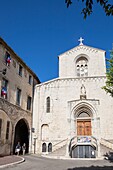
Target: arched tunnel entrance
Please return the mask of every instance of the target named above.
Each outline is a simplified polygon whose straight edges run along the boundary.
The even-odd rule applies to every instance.
[[[21,148],[24,142],[25,144],[26,142],[26,153],[30,152],[29,151],[29,131],[28,126],[24,119],[21,119],[21,121],[20,119],[16,125],[15,130],[14,143],[13,148],[13,152],[15,155],[15,149],[18,142],[20,142]],[[21,155],[22,151],[22,149],[20,152]]]

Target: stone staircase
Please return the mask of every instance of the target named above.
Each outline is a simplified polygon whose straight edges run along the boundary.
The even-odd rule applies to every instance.
[[[60,148],[48,154],[50,156],[57,156],[58,157],[67,155],[66,154],[66,145],[65,145]]]
[[[52,152],[53,152],[61,148],[67,144],[67,140],[69,139],[65,139],[63,140],[58,142],[52,146]]]
[[[55,157],[53,156],[57,157],[64,156],[66,155],[66,150],[68,139],[64,139],[64,140],[58,142],[52,146],[52,152],[50,152],[46,155],[51,156]]]
[[[113,140],[108,140],[101,138],[100,143],[102,145],[113,150]]]
[[[108,156],[109,159],[113,158],[113,140],[111,140],[101,139],[100,144],[100,151],[102,157],[103,155],[106,159]]]

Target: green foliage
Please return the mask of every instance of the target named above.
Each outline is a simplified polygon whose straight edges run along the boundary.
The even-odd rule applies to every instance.
[[[111,52],[111,57],[109,61],[108,59],[109,65],[109,66],[107,70],[106,76],[107,76],[106,86],[103,87],[103,89],[113,97],[113,54],[112,56],[113,53],[113,49]]]
[[[65,0],[66,5],[67,3],[67,9],[72,3],[72,1],[70,0]]]
[[[100,5],[103,9],[106,15],[108,16],[113,15],[113,5],[109,3],[109,0],[96,0],[96,2],[100,4]],[[82,9],[82,13],[83,13],[85,20],[86,18],[86,17],[90,15],[93,11],[93,4],[94,0],[79,0],[77,1],[81,1],[85,3],[85,7]],[[67,6],[67,8],[71,5],[73,0],[65,0],[65,2]]]

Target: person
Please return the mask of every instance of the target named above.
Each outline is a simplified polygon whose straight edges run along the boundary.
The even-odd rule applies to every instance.
[[[20,142],[18,142],[15,149],[15,154],[16,152],[18,156],[19,155],[21,148]]]
[[[22,150],[24,156],[25,154],[26,148],[26,144],[24,143],[22,147]]]

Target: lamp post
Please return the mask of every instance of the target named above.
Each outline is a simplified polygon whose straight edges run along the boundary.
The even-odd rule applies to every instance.
[[[36,152],[36,141],[37,137],[34,137],[34,155]]]

